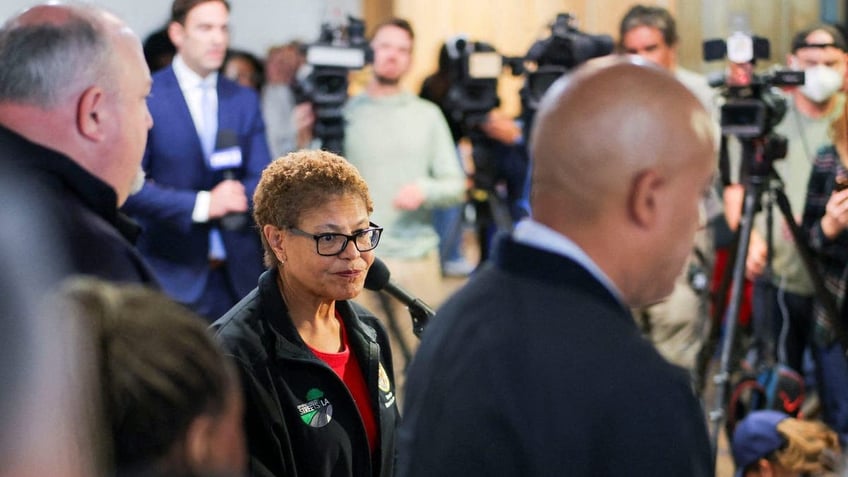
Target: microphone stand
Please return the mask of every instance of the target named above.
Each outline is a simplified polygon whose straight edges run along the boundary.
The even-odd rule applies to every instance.
[[[420,339],[423,332],[430,320],[435,314],[433,310],[420,299],[416,299],[408,305],[408,308],[411,316],[414,334]]]

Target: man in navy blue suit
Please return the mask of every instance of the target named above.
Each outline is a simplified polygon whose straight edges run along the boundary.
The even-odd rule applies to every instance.
[[[501,237],[490,260],[441,308],[427,330],[407,375],[404,419],[398,434],[398,477],[464,475],[511,476],[713,476],[711,453],[703,415],[684,370],[668,363],[639,332],[628,307],[654,303],[670,293],[687,257],[697,228],[702,194],[711,187],[715,168],[713,119],[697,99],[668,72],[635,57],[601,59],[586,64],[552,85],[540,104],[532,137],[532,219],[521,221],[510,235]]]
[[[253,288],[262,269],[260,242],[247,213],[252,195],[262,170],[270,161],[257,94],[218,75],[228,46],[229,3],[223,0],[174,0],[168,34],[178,50],[172,64],[153,75],[153,88],[148,103],[155,124],[149,135],[143,163],[148,179],[141,191],[125,203],[125,210],[137,218],[143,228],[139,249],[152,266],[165,291],[211,321],[218,318]]]

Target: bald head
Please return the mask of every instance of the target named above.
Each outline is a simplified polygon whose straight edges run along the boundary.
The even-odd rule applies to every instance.
[[[637,57],[608,57],[584,65],[570,75],[555,82],[542,100],[533,133],[532,209],[535,220],[567,236],[586,252],[613,281],[627,303],[636,306],[654,302],[669,294],[691,249],[694,234],[699,225],[699,206],[704,193],[710,187],[715,168],[714,126],[710,116],[695,97],[666,71]]]
[[[540,219],[551,206],[560,217],[564,206],[574,210],[581,219],[603,213],[608,204],[620,202],[629,182],[642,170],[658,167],[663,168],[682,164],[704,150],[710,150],[714,133],[712,121],[693,95],[667,72],[636,57],[617,58],[608,57],[591,62],[553,84],[539,108],[532,138],[533,163],[533,214]]]

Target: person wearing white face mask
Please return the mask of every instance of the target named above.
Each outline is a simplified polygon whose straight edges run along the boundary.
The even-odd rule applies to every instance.
[[[773,161],[773,168],[783,181],[783,189],[789,201],[796,222],[800,222],[814,157],[819,149],[830,142],[828,131],[830,123],[841,114],[845,106],[845,96],[841,91],[846,70],[846,42],[842,33],[831,25],[818,25],[795,34],[787,61],[789,68],[805,71],[805,85],[787,90],[787,110],[783,118],[772,130],[788,139],[787,157]],[[775,207],[771,232],[772,272],[769,277],[764,276],[769,247],[765,240],[767,228],[765,211],[756,215],[746,260],[746,276],[755,281],[752,307],[755,343],[766,343],[757,347],[753,365],[781,362],[803,374],[803,355],[810,341],[814,288],[783,217]],[[744,190],[739,177],[731,177],[734,183],[725,188],[725,209],[729,225],[735,229],[740,219]],[[731,173],[739,176],[741,167],[731,151]]]
[[[818,64],[812,67],[804,69],[805,77],[805,81],[803,85],[799,87],[799,91],[808,99],[814,103],[818,104],[827,103],[833,96],[838,91],[843,87],[843,75],[832,67],[824,64]]]

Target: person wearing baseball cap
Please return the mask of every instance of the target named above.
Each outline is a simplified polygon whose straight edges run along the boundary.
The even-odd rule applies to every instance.
[[[753,411],[735,427],[731,444],[731,448],[736,468],[735,477],[799,477],[803,474],[812,473],[816,475],[820,473],[836,471],[840,461],[840,448],[836,434],[824,424],[818,421],[810,421],[793,418],[782,412],[770,410]]]

